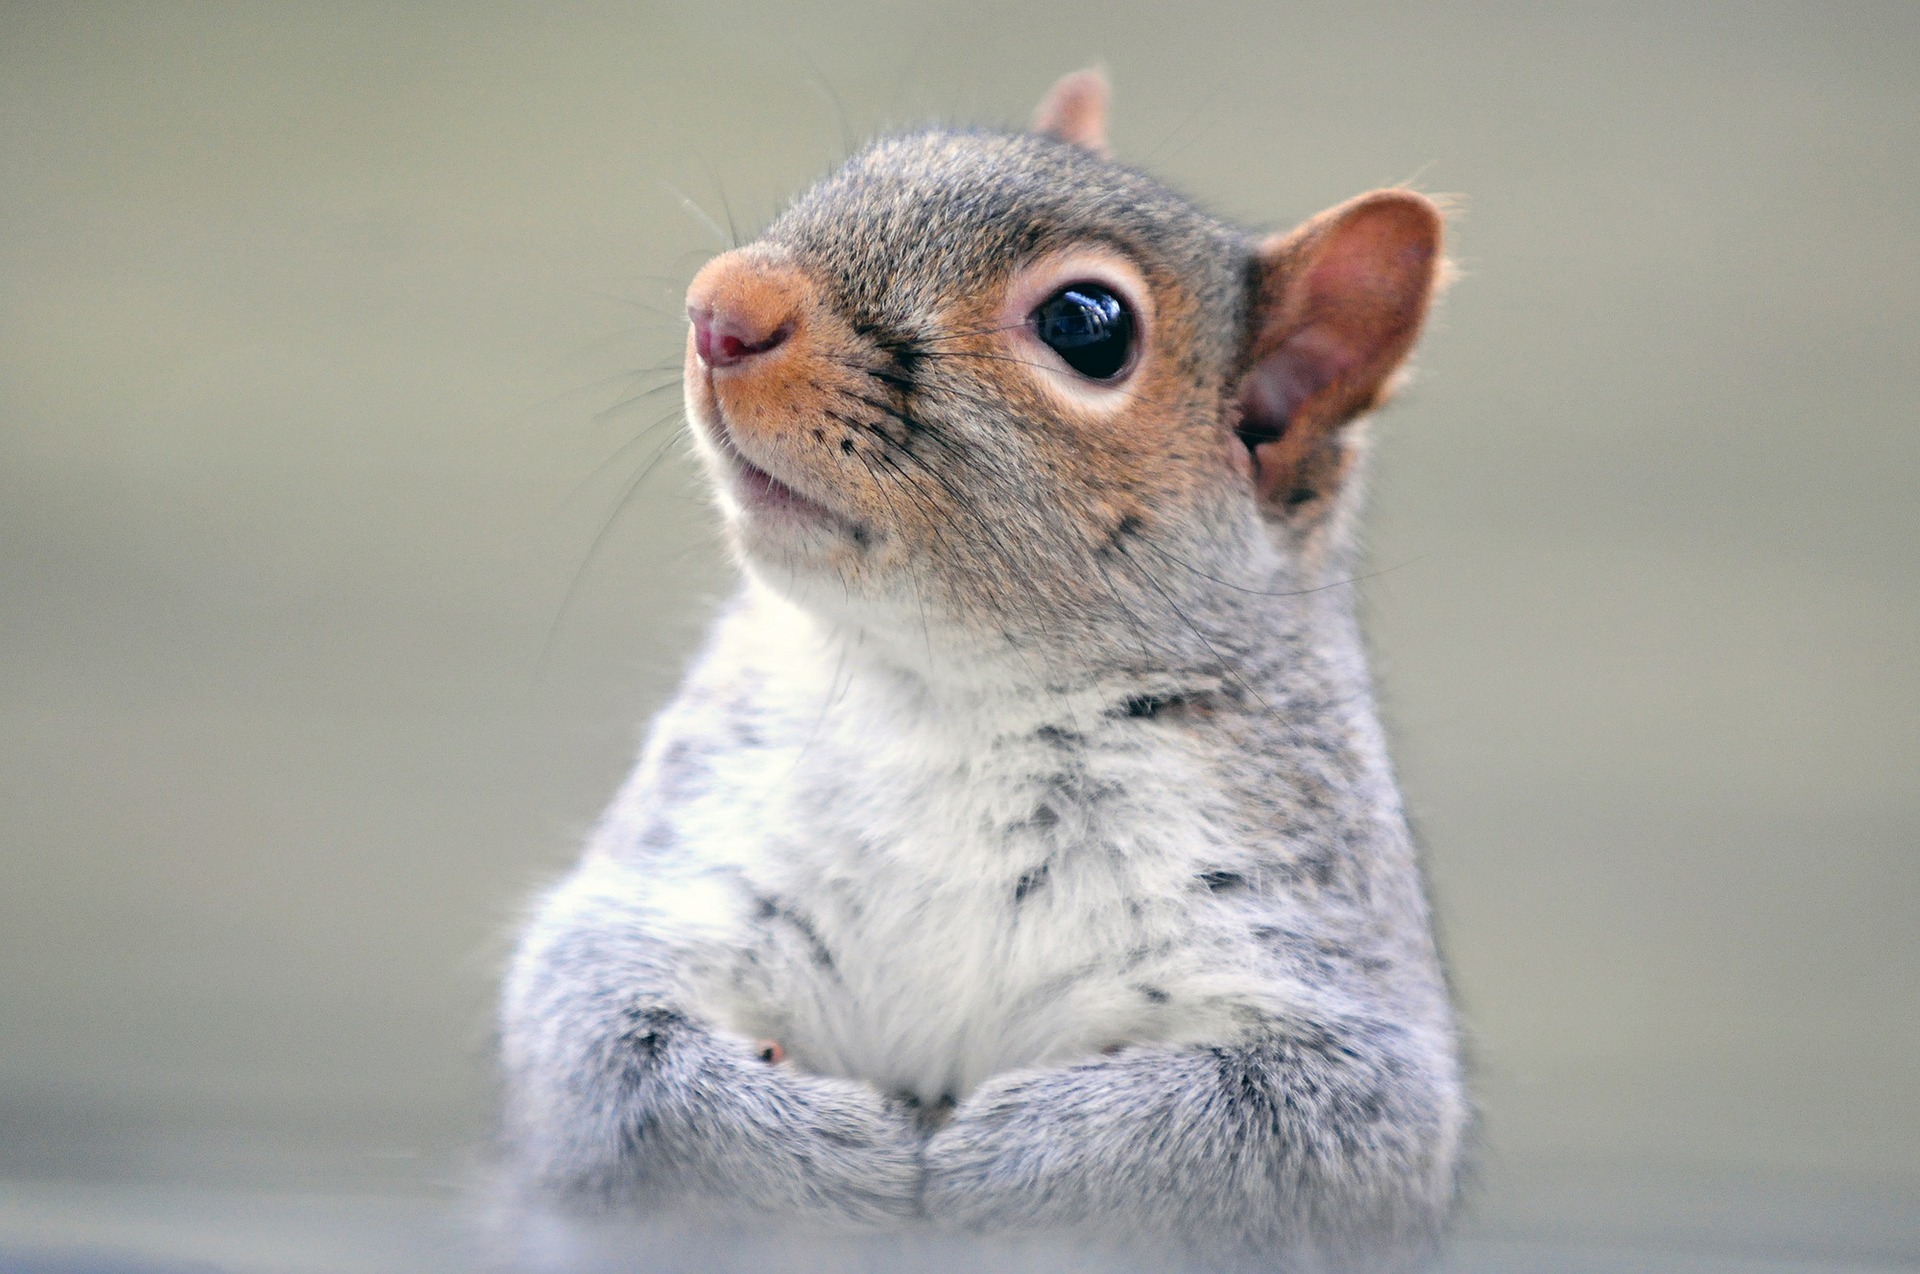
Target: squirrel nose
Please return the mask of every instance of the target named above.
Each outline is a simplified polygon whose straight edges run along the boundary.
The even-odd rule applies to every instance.
[[[746,252],[730,252],[710,262],[695,277],[687,295],[687,311],[692,327],[692,345],[700,362],[710,368],[731,367],[779,348],[795,333],[805,296],[804,279],[789,267]]]
[[[786,341],[792,330],[791,322],[767,322],[764,315],[744,314],[713,306],[701,307],[690,305],[687,311],[693,327],[696,350],[701,361],[710,367],[732,366],[753,356],[773,350]]]

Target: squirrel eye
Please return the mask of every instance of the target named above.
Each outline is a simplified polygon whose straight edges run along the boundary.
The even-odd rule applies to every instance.
[[[1133,315],[1123,300],[1109,289],[1097,283],[1083,282],[1069,285],[1052,294],[1033,311],[1029,320],[1038,338],[1062,357],[1073,370],[1093,380],[1111,380],[1128,366],[1133,344]]]

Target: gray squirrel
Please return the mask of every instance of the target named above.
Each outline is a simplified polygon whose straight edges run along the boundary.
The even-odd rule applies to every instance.
[[[825,1228],[1079,1236],[1188,1261],[1292,1270],[1399,1269],[1427,1259],[1451,1211],[1471,1112],[1419,866],[1378,724],[1350,589],[1363,416],[1390,392],[1445,269],[1440,211],[1411,190],[1376,190],[1264,240],[1223,222],[1107,154],[1105,79],[1081,71],[1052,88],[1029,131],[932,130],[881,139],[792,203],[756,241],[708,262],[689,289],[686,409],[745,579],[574,871],[538,903],[507,975],[500,1021],[504,1169],[519,1197],[566,1209]]]

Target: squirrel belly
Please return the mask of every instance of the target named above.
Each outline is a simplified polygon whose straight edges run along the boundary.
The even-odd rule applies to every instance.
[[[701,951],[688,1002],[716,1023],[744,1036],[778,1040],[796,1067],[864,1081],[932,1103],[964,1098],[989,1076],[1023,1067],[1092,1057],[1132,1044],[1225,1044],[1309,998],[1275,951],[1271,929],[1286,926],[1284,908],[1260,906],[1259,878],[1276,868],[1249,864],[1244,829],[1255,814],[1220,788],[1207,740],[1178,724],[1181,712],[1219,711],[1181,703],[1146,714],[1140,701],[1100,689],[949,700],[908,672],[874,664],[779,597],[755,588],[725,620],[712,652],[659,724],[634,781],[593,840],[593,855],[626,874],[659,918],[661,939]]]

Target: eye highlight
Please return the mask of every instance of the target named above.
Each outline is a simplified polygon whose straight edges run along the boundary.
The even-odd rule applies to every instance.
[[[1038,339],[1056,352],[1075,371],[1093,380],[1113,380],[1129,366],[1133,349],[1135,322],[1127,303],[1111,289],[1094,282],[1074,282],[1054,292],[1031,312],[1028,321]]]

